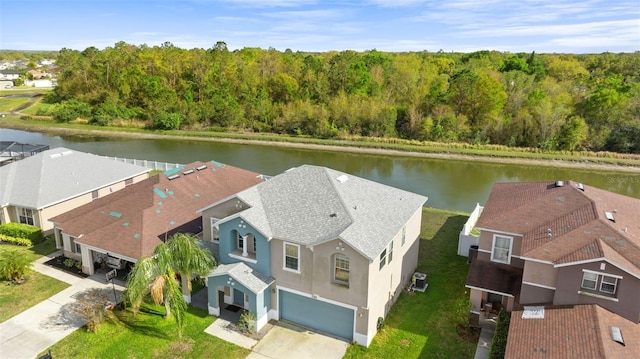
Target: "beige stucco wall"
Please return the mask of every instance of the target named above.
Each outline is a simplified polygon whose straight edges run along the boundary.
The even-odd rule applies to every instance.
[[[238,200],[234,197],[202,212],[202,218],[203,240],[211,241],[212,237],[211,226],[211,218],[215,218],[222,219],[239,212],[247,208],[247,207],[242,204],[242,202],[238,203]]]
[[[72,198],[68,200],[43,209],[40,212],[40,216],[44,221],[41,227],[44,231],[48,231],[53,229],[53,223],[49,221],[49,219],[85,204],[92,202],[92,196],[91,192],[86,194],[82,195]]]
[[[551,287],[556,287],[557,279],[558,269],[551,264],[537,262],[531,261],[526,261],[523,271],[523,281],[529,282]]]
[[[378,317],[386,318],[389,311],[402,290],[409,282],[414,271],[417,265],[417,257],[407,253],[410,251],[417,251],[419,245],[414,245],[419,241],[422,213],[422,208],[419,208],[414,214],[410,220],[406,223],[405,245],[401,246],[402,229],[397,233],[393,240],[394,244],[393,259],[391,263],[387,263],[381,271],[379,268],[379,255],[369,266],[370,284],[368,290],[368,314],[367,333],[374,335],[376,332],[376,326]],[[405,274],[403,275],[403,257],[416,262],[416,263],[404,264]],[[406,271],[412,273],[407,275]],[[427,283],[429,278],[427,273]]]

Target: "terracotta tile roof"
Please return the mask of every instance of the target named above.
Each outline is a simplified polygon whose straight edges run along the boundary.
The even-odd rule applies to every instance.
[[[492,291],[498,293],[504,293],[513,295],[514,297],[518,297],[520,292],[521,287],[523,270],[509,265],[487,261],[474,259],[470,266],[466,286],[471,287],[482,288],[487,291]]]
[[[586,305],[546,307],[544,311],[544,319],[522,319],[523,310],[512,311],[505,358],[542,358],[546,359],[595,358],[608,358],[625,359],[638,358],[640,351],[640,324],[634,323],[595,304]],[[621,330],[625,345],[621,345],[612,339],[611,326],[617,327]]]
[[[259,174],[235,167],[214,162],[195,162],[175,171],[170,171],[154,176],[51,219],[65,233],[77,237],[76,242],[96,247],[110,253],[115,253],[134,259],[151,254],[154,249],[161,241],[177,232],[200,233],[202,224],[201,217],[196,211],[211,203],[218,201],[264,181]]]
[[[494,186],[476,226],[480,228],[519,234],[523,237],[520,256],[561,264],[605,258],[624,266],[625,269],[640,276],[640,199],[633,198],[585,185],[580,190],[577,183],[563,180],[563,186],[557,187],[554,182],[532,182],[498,183]],[[613,217],[614,221],[607,218],[607,212]]]

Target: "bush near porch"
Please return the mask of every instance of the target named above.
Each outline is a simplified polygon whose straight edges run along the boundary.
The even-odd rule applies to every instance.
[[[385,321],[383,329],[378,332],[368,348],[354,344],[349,347],[344,358],[367,358],[474,358],[479,333],[467,330],[469,307],[469,294],[465,287],[468,270],[467,258],[457,255],[458,234],[469,214],[426,208],[423,212],[418,264],[417,272],[427,273],[428,288],[425,293],[418,292],[410,293],[404,291],[391,310]]]

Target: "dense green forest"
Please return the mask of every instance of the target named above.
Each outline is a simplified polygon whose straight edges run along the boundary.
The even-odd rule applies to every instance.
[[[58,84],[49,101],[55,103],[53,116],[61,122],[81,117],[99,125],[107,125],[122,119],[137,119],[156,129],[178,129],[238,130],[279,133],[327,138],[354,136],[395,137],[425,141],[485,143],[546,149],[609,151],[640,154],[640,53],[566,54],[511,53],[480,51],[471,53],[417,52],[388,53],[380,51],[308,53],[251,48],[230,51],[223,41],[208,49],[181,49],[169,43],[152,47],[119,43],[101,50],[92,47],[81,51],[62,49],[57,56]]]

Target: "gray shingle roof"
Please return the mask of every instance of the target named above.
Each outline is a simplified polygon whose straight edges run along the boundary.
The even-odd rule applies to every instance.
[[[427,199],[423,196],[323,167],[304,165],[274,177],[267,181],[238,194],[238,198],[250,205],[250,208],[242,212],[241,216],[266,236],[280,239],[307,246],[316,245],[329,240],[340,238],[371,260],[377,257],[417,210],[423,206]]]
[[[48,150],[16,162],[0,167],[0,206],[12,205],[37,209],[41,209],[90,192],[141,174],[148,172],[148,168],[124,163],[103,157],[61,147]]]
[[[269,287],[274,281],[272,277],[266,278],[259,273],[240,261],[239,263],[225,264],[220,264],[215,270],[211,272],[210,276],[215,276],[228,275],[246,287],[254,293],[258,293]]]

